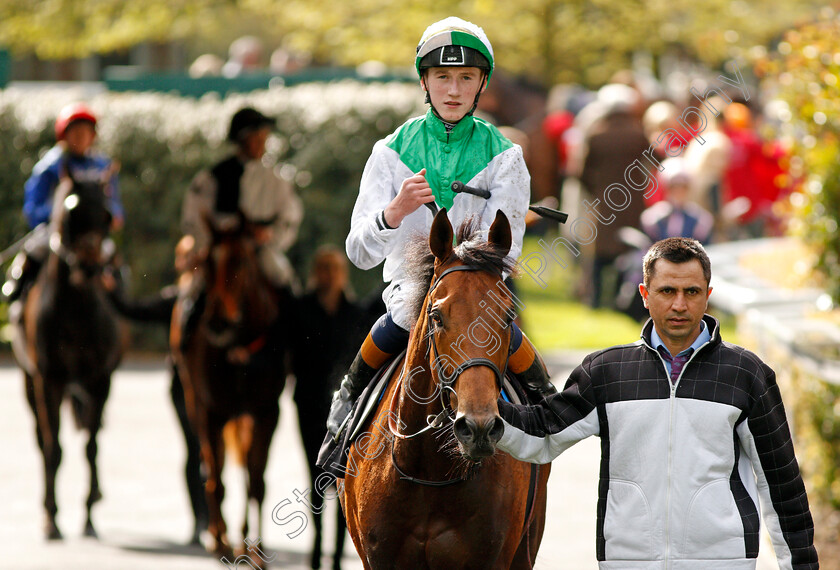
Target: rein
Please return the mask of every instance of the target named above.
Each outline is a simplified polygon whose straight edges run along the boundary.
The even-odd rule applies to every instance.
[[[470,358],[455,367],[451,375],[447,375],[439,359],[440,353],[437,347],[431,316],[431,307],[429,307],[427,318],[427,337],[431,340],[427,346],[426,357],[433,357],[434,371],[441,387],[440,394],[441,402],[443,409],[442,414],[445,414],[450,423],[454,421],[454,414],[451,410],[451,393],[455,393],[452,387],[459,376],[466,370],[472,367],[483,366],[490,368],[495,376],[497,389],[501,390],[505,373],[492,360],[485,358]],[[428,294],[430,295],[446,275],[458,271],[481,271],[477,266],[461,265],[447,269],[439,275],[432,285]],[[506,370],[507,364],[507,358],[504,366]]]
[[[397,396],[400,392],[399,387],[403,380],[407,363],[406,359],[390,401],[388,419],[389,430],[396,439],[409,440],[431,430],[437,429],[454,422],[455,413],[451,408],[451,393],[455,393],[453,385],[462,372],[472,367],[483,366],[490,368],[495,375],[497,388],[501,390],[505,373],[492,360],[485,358],[470,358],[455,367],[451,375],[447,375],[439,361],[439,355],[431,317],[432,309],[429,305],[427,312],[427,337],[426,358],[433,357],[435,377],[440,388],[440,398],[442,409],[437,415],[430,415],[426,418],[427,426],[412,434],[400,434],[396,421],[397,415],[396,410]],[[464,481],[462,477],[441,481],[425,480],[410,476],[399,467],[395,454],[394,440],[391,439],[391,456],[392,464],[403,480],[426,486],[443,487]],[[479,267],[468,265],[458,265],[445,270],[434,280],[426,296],[431,294],[445,276],[458,271],[482,271]],[[507,369],[507,358],[503,369]]]

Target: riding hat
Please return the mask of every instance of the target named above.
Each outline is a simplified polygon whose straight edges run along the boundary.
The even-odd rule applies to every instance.
[[[236,112],[232,117],[228,136],[228,140],[236,143],[242,142],[247,135],[263,127],[276,127],[276,121],[264,115],[255,109],[250,107],[245,107]]]
[[[418,73],[422,78],[422,70],[432,67],[444,67],[448,66],[465,67],[476,67],[482,69],[486,72],[488,81],[494,69],[494,61],[493,50],[489,40],[483,30],[476,25],[456,17],[449,17],[431,25],[425,30],[417,47],[415,65]]]
[[[55,126],[55,134],[57,140],[63,140],[67,129],[72,123],[80,121],[86,121],[90,123],[95,127],[97,122],[97,118],[89,108],[88,106],[80,102],[69,104],[62,108],[56,119]]]

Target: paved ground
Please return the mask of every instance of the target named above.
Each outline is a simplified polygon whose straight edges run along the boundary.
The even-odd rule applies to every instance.
[[[15,367],[0,364],[0,551],[0,569],[19,570],[211,570],[223,567],[202,550],[183,546],[192,528],[182,474],[184,447],[168,394],[169,382],[166,370],[159,363],[129,363],[116,373],[99,441],[100,477],[105,499],[95,507],[94,520],[101,538],[97,541],[81,537],[88,477],[84,454],[85,436],[74,429],[67,408],[63,412],[61,438],[64,453],[58,480],[59,525],[66,539],[46,544],[41,537],[42,465],[35,441],[33,419],[24,399],[21,375]],[[537,562],[536,569],[596,570],[594,546],[595,512],[599,447],[595,438],[579,443],[554,462],[549,483],[549,511],[547,531]],[[287,391],[283,398],[281,424],[273,442],[267,474],[268,489],[263,527],[264,550],[276,556],[274,567],[296,570],[307,568],[312,533],[308,528],[294,539],[286,536],[297,524],[276,525],[269,516],[272,508],[285,499],[294,500],[294,489],[305,490],[307,477],[292,404]],[[242,503],[241,475],[234,469],[227,469],[228,526],[238,529],[242,511],[235,506]],[[549,355],[548,364],[561,379],[580,358],[578,354]],[[362,567],[348,538],[343,568],[357,570]],[[331,545],[334,528],[327,522],[325,545]],[[776,564],[759,564],[760,570],[775,570]],[[281,513],[288,516],[295,510],[289,506]],[[770,555],[769,543],[761,548]],[[325,520],[333,520],[330,510]]]

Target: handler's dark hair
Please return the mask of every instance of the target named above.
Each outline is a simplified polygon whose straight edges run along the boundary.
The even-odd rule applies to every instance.
[[[700,262],[705,280],[708,288],[711,277],[711,262],[702,245],[695,239],[680,237],[672,237],[654,243],[645,254],[643,262],[643,278],[645,287],[649,287],[650,281],[655,276],[655,264],[657,260],[662,259],[678,264],[688,262],[695,259]]]

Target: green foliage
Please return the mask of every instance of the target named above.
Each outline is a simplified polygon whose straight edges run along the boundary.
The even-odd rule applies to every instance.
[[[302,281],[306,279],[309,261],[317,246],[329,242],[343,247],[363,167],[376,140],[384,137],[410,116],[423,112],[421,92],[414,83],[364,84],[347,81],[330,84],[311,84],[231,96],[223,100],[210,96],[197,100],[161,94],[100,94],[89,102],[99,117],[97,148],[121,162],[120,187],[126,212],[125,228],[116,237],[132,274],[132,295],[151,294],[174,279],[173,248],[180,236],[180,217],[182,198],[193,176],[202,168],[208,167],[230,150],[224,140],[231,115],[239,108],[249,104],[278,119],[278,131],[268,141],[266,160],[278,164],[280,175],[293,181],[304,204],[305,214],[298,241],[288,254]],[[21,210],[23,184],[38,157],[53,145],[52,124],[57,111],[71,99],[66,91],[27,91],[8,89],[0,92],[0,146],[4,168],[0,169],[0,237],[3,247],[25,232]],[[367,272],[355,271],[350,276],[358,293],[365,294],[381,282],[381,272],[376,269]]]
[[[840,212],[840,164],[837,159],[840,146],[840,56],[837,52],[837,39],[840,32],[840,18],[828,9],[820,20],[787,32],[773,54],[757,63],[756,70],[764,76],[764,87],[782,102],[779,114],[778,135],[792,147],[795,155],[791,162],[791,174],[800,180],[800,192],[791,195],[791,202],[795,209],[795,216],[790,225],[791,232],[804,238],[818,254],[817,269],[827,277],[827,289],[836,302],[840,302],[840,236],[837,231]]]
[[[840,471],[837,467],[840,463],[840,386],[831,384],[807,372],[799,371],[793,373],[793,392],[796,396],[792,400],[792,409],[798,445],[801,455],[808,460],[802,462],[803,473],[818,502],[827,504],[836,510],[840,510]]]
[[[770,11],[763,0],[645,0],[521,0],[514,2],[495,0],[462,0],[441,5],[419,1],[361,0],[341,3],[323,0],[149,0],[133,4],[119,0],[34,2],[30,0],[7,0],[0,4],[0,42],[19,52],[35,51],[43,58],[59,58],[124,49],[141,42],[179,40],[224,54],[231,40],[247,31],[265,38],[267,47],[282,46],[312,54],[316,62],[355,65],[372,59],[393,66],[410,67],[416,43],[426,26],[446,16],[459,15],[484,27],[494,45],[501,67],[542,81],[546,84],[574,81],[596,86],[605,82],[617,70],[630,66],[634,54],[678,54],[716,66],[726,60],[742,56],[755,45],[765,45],[792,22],[809,17],[814,8],[822,4],[813,0],[775,0]]]

